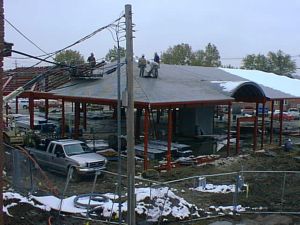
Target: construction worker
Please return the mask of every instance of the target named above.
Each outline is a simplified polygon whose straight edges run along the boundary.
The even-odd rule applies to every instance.
[[[144,55],[142,55],[142,56],[138,61],[138,66],[140,69],[139,77],[140,75],[140,77],[144,77],[144,71],[146,67],[147,63]]]
[[[92,54],[88,57],[87,61],[89,62],[91,68],[95,67],[96,64],[96,60],[93,53],[90,53]]]
[[[88,58],[87,60],[89,64],[91,71],[91,75],[93,72],[93,68],[94,68],[96,64],[96,60],[93,53],[91,53],[91,54]]]
[[[155,61],[151,62],[150,67],[150,71],[148,72],[148,76],[152,76],[150,75],[153,74],[153,77],[156,78],[158,77],[158,70],[160,66],[160,59],[157,53],[155,52],[154,56],[154,60]]]

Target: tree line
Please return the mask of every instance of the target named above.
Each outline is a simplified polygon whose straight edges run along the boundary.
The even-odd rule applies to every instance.
[[[186,43],[181,43],[168,48],[168,49],[161,54],[161,62],[165,64],[182,65],[200,66],[211,67],[221,67],[234,68],[230,65],[221,65],[221,59],[220,54],[217,48],[214,44],[210,43],[207,44],[204,49],[193,51],[191,46]],[[244,69],[257,70],[274,73],[280,75],[291,76],[297,70],[296,64],[289,54],[285,54],[281,49],[276,52],[269,51],[266,55],[262,54],[251,54],[247,55],[242,59],[242,63],[241,68]],[[66,64],[71,65],[82,64],[85,62],[83,56],[77,51],[70,50],[66,50],[56,55],[54,59],[57,62]],[[115,46],[109,50],[105,57],[106,61],[115,61],[117,58],[117,47]],[[125,49],[121,46],[120,51],[121,58],[125,56]]]

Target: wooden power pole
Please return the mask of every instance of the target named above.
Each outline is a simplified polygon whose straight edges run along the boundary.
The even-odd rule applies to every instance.
[[[131,5],[127,4],[125,7],[125,12],[126,34],[126,55],[127,65],[126,69],[127,77],[127,86],[128,98],[127,117],[126,121],[127,135],[127,168],[128,190],[128,197],[127,195],[128,203],[128,225],[136,225],[135,218],[135,166],[134,133],[134,110],[133,87],[133,48],[132,25],[132,12]]]

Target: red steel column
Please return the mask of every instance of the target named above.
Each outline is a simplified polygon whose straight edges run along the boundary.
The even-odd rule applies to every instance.
[[[74,139],[78,139],[79,138],[79,134],[80,120],[80,104],[79,102],[75,102],[75,115],[73,116],[75,116],[74,120],[75,118],[74,125],[74,135],[73,133]]]
[[[6,112],[6,127],[8,127],[8,122],[10,121],[8,121],[9,107],[8,103],[7,102],[5,106]]]
[[[257,117],[254,118],[254,122],[253,137],[253,150],[256,151],[257,143],[257,130],[258,128]]]
[[[135,139],[138,140],[140,139],[141,130],[140,123],[141,123],[142,109],[138,108],[137,107],[136,113],[135,128]]]
[[[83,113],[83,126],[84,130],[87,130],[87,108],[86,103],[82,103]]]
[[[30,93],[29,102],[29,107],[30,123],[30,129],[32,129],[33,131],[34,127],[34,100],[32,94],[33,93]]]
[[[62,111],[62,115],[60,116],[62,116],[61,125],[61,137],[64,138],[65,136],[65,108],[64,99],[62,99],[61,107]]]
[[[231,123],[231,108],[232,104],[231,101],[228,105],[228,118],[227,133],[227,157],[229,156],[230,152],[230,139]]]
[[[271,103],[271,114],[270,129],[270,144],[274,143],[273,142],[273,123],[274,119],[273,121],[274,109],[274,100],[272,100]]]
[[[175,136],[176,134],[176,130],[177,122],[176,117],[177,111],[176,113],[176,109],[177,108],[173,109],[173,113],[172,117],[173,123],[172,128],[173,128],[172,132]]]
[[[283,145],[282,144],[282,139],[283,123],[283,106],[284,100],[280,100],[280,115],[279,120],[280,124],[279,135],[279,146]]]
[[[49,120],[48,119],[49,113],[49,99],[45,99],[45,119]]]
[[[261,149],[263,149],[264,143],[265,127],[265,100],[263,100],[262,107],[263,107],[262,110],[262,126],[261,141]]]
[[[15,105],[16,103],[15,108],[15,112],[17,115],[19,110],[18,105],[19,107],[18,102],[18,97],[16,97],[16,100]]]
[[[149,108],[145,108],[144,121],[144,170],[147,170],[148,168],[148,141],[149,131],[148,133],[149,129]]]
[[[236,154],[239,154],[240,145],[239,141],[240,143],[240,118],[237,118],[237,128],[236,143]]]
[[[169,109],[168,112],[168,142],[167,149],[168,147],[167,152],[167,170],[170,170],[171,168],[171,150],[172,134],[172,109]]]

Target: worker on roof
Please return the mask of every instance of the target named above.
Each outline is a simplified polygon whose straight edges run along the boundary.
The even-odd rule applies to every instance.
[[[94,68],[96,64],[96,60],[93,53],[91,53],[91,54],[88,58],[87,60],[91,69],[91,75],[93,72],[93,68]]]
[[[144,77],[144,71],[146,67],[147,63],[147,62],[144,55],[143,54],[141,58],[139,58],[138,62],[138,66],[140,69],[139,77],[140,75],[140,77]]]
[[[160,64],[160,58],[156,52],[155,51],[154,58],[154,62],[155,62],[159,64]]]
[[[158,76],[158,70],[160,66],[160,58],[156,52],[155,51],[154,57],[154,61],[150,63],[150,71],[148,72],[148,76],[151,77],[157,78]]]

